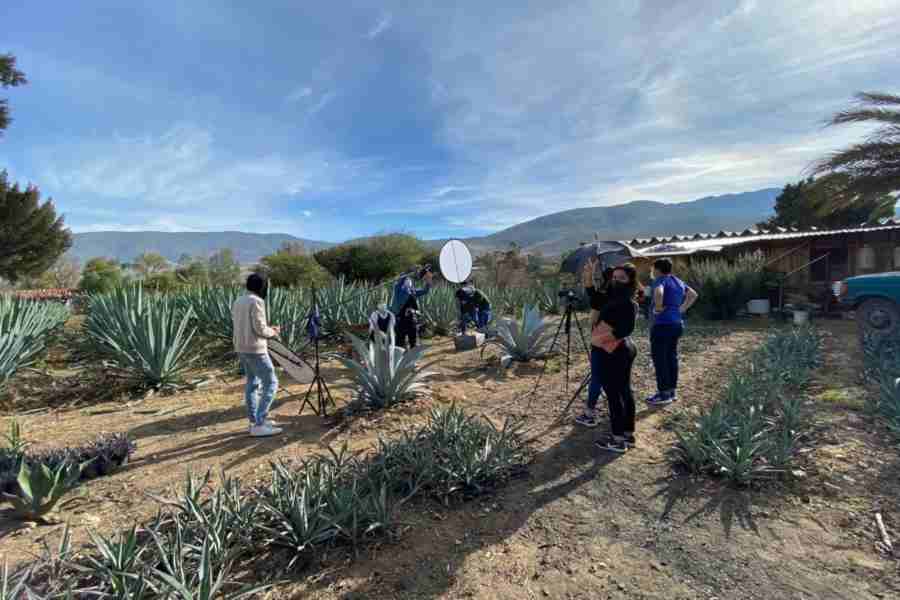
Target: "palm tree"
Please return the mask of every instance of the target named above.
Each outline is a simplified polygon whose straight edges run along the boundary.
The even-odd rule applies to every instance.
[[[841,173],[847,176],[846,183],[835,197],[835,204],[844,207],[849,206],[862,197],[874,194],[888,194],[900,191],[900,96],[874,92],[862,92],[855,95],[856,105],[836,114],[826,123],[830,126],[852,123],[871,123],[879,125],[867,138],[860,142],[824,158],[813,165],[812,173],[818,175]]]

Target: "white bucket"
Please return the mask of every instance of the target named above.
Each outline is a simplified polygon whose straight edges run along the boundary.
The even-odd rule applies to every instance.
[[[757,315],[765,315],[769,314],[771,308],[769,299],[754,299],[747,302],[747,309],[750,314]]]
[[[803,310],[796,310],[793,312],[794,324],[799,325],[803,325],[809,322],[809,311]]]

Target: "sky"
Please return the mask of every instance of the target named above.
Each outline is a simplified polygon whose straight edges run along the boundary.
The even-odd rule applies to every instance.
[[[783,185],[802,176],[812,161],[866,135],[863,127],[824,128],[826,117],[847,106],[858,90],[900,91],[900,0],[529,1],[509,0],[438,2],[175,1],[133,2],[3,0],[0,51],[14,53],[30,84],[0,91],[9,100],[14,121],[0,140],[0,166],[16,181],[35,183],[54,202],[74,231],[126,230],[279,232],[331,242],[379,232],[402,231],[428,238],[481,236],[538,216],[572,208],[613,205],[640,199],[672,202]]]

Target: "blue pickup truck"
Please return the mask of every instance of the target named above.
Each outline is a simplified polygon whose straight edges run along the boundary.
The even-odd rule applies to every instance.
[[[856,311],[856,319],[861,333],[881,337],[900,336],[900,272],[887,272],[853,277],[841,282],[840,301],[843,306]]]

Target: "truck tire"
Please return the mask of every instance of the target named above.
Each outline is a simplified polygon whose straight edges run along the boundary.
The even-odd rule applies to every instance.
[[[873,298],[863,302],[855,314],[859,329],[860,338],[867,337],[875,338],[894,337],[900,337],[900,307],[895,303],[889,300],[878,298]]]

